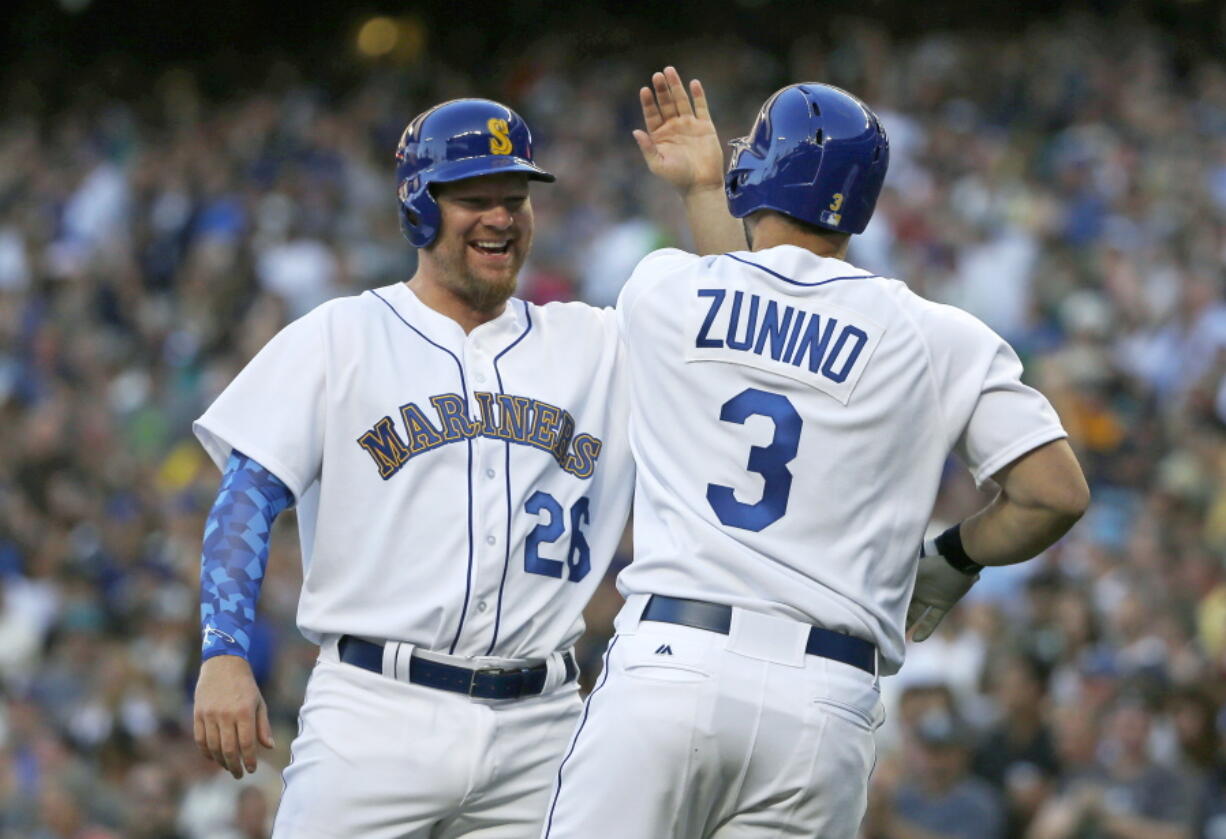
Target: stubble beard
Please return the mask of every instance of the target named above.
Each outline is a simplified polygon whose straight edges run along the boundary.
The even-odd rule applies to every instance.
[[[516,290],[518,274],[523,261],[518,261],[510,266],[510,270],[493,278],[484,278],[471,271],[467,263],[467,254],[463,252],[457,260],[447,257],[442,258],[444,283],[449,290],[473,310],[485,313],[493,313],[503,306]]]
[[[461,276],[462,289],[457,290],[461,298],[474,309],[482,312],[491,313],[502,307],[515,292],[517,285],[517,271],[510,272],[493,280],[482,279],[465,270]]]

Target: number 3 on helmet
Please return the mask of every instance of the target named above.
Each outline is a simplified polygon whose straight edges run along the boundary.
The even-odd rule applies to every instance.
[[[784,87],[765,102],[749,135],[733,142],[733,155],[724,183],[732,215],[740,219],[759,209],[774,210],[807,223],[849,234],[861,234],[872,216],[889,163],[889,142],[877,116],[861,100],[838,88],[824,84],[804,83]]]

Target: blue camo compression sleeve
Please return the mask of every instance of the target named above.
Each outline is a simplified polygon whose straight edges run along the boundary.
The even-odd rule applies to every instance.
[[[235,450],[227,462],[219,492],[206,524],[203,543],[201,577],[201,622],[203,637],[202,660],[225,654],[247,658],[250,642],[250,629],[255,617],[255,608],[268,558],[271,527],[277,515],[295,502],[291,491],[275,476],[257,462]]]

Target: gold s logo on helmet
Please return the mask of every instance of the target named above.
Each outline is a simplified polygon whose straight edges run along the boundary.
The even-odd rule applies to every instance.
[[[505,119],[497,118],[492,118],[488,120],[487,126],[491,134],[490,143],[490,153],[498,155],[510,155],[514,146],[509,138],[509,128],[508,123]]]

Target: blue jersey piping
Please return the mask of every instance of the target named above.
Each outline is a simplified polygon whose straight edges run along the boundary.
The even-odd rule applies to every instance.
[[[499,635],[503,594],[509,566],[511,541],[511,526],[513,513],[511,503],[510,448],[510,441],[505,442],[505,462],[504,469],[506,484],[507,523],[505,545],[504,565],[499,588],[493,637],[486,653],[487,656],[492,655]],[[505,393],[503,382],[498,365],[499,360],[522,341],[533,328],[528,302],[524,301],[524,314],[527,321],[527,326],[522,334],[495,357],[493,363],[500,394]]]
[[[877,278],[881,275],[867,274],[842,276],[811,283],[800,282],[785,276],[771,269],[757,263],[738,257],[731,253],[722,254],[741,263],[761,270],[787,283],[802,287],[815,287],[842,280]]]
[[[468,551],[465,595],[456,632],[448,652],[453,655],[462,633],[472,590],[473,554],[473,516],[472,439],[467,441],[468,453],[468,499],[467,510],[468,532]],[[378,299],[407,327],[428,343],[446,353],[456,364],[461,381],[461,390],[463,394],[466,416],[470,412],[468,400],[468,391],[462,363],[451,351],[432,340],[411,324],[397,311],[393,305],[375,290],[369,292]]]

